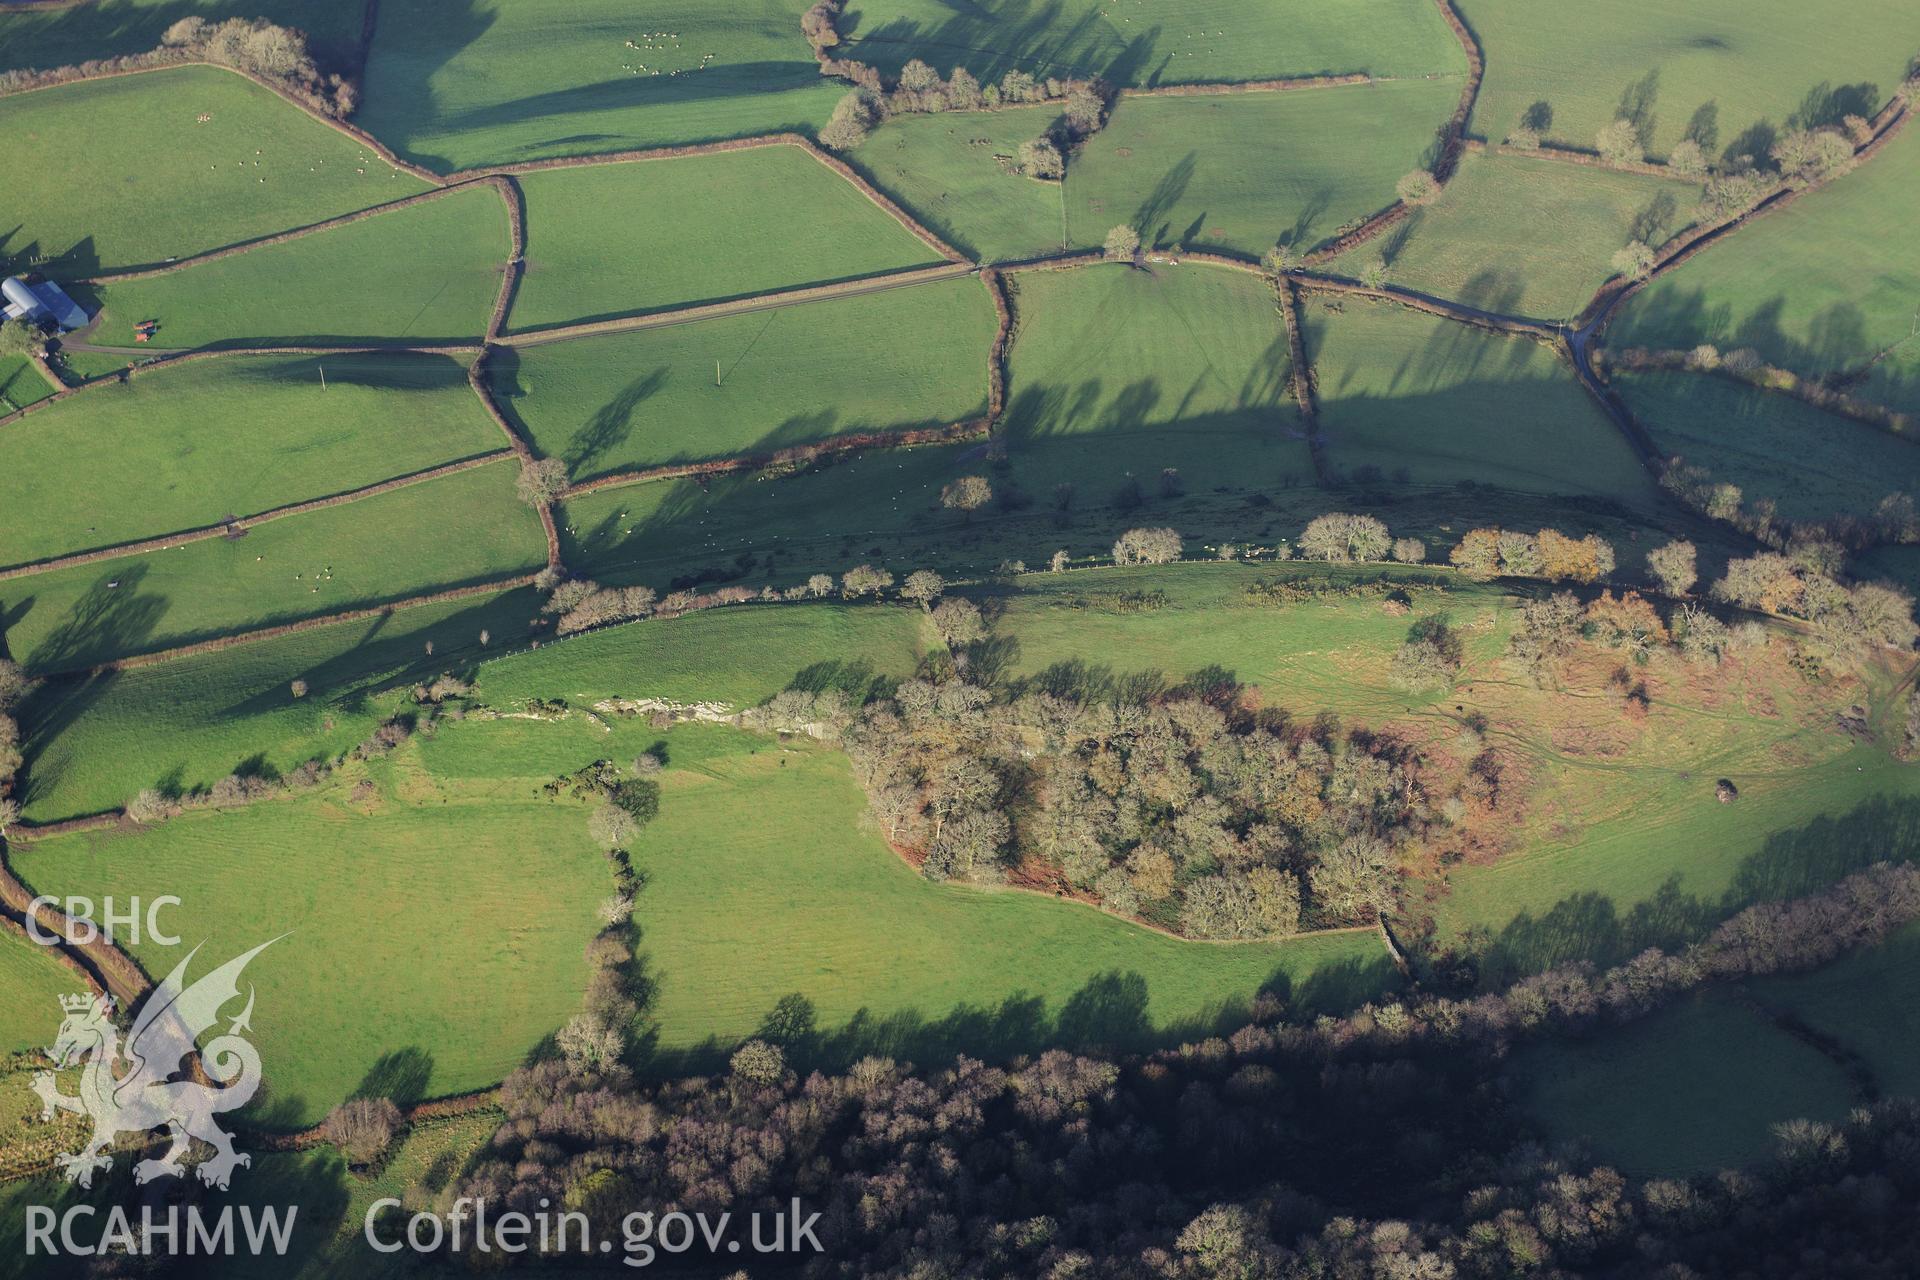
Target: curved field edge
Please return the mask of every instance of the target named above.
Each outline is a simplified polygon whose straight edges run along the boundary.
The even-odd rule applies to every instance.
[[[277,233],[420,193],[428,184],[381,161],[369,148],[314,118],[238,73],[210,66],[187,66],[49,87],[0,99],[0,126],[16,139],[8,171],[13,207],[30,215],[9,229],[0,249],[8,259],[31,261],[66,278],[91,276],[105,269],[146,266]],[[84,166],[70,163],[76,154],[88,157]]]

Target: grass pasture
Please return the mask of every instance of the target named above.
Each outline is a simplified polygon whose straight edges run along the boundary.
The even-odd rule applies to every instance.
[[[196,812],[135,834],[85,833],[43,840],[14,855],[15,870],[39,892],[125,899],[170,893],[182,899],[168,920],[182,942],[170,948],[145,939],[129,949],[148,971],[162,976],[205,939],[195,973],[268,939],[286,935],[248,967],[259,998],[253,1026],[268,1078],[255,1112],[262,1124],[295,1128],[316,1122],[337,1102],[360,1090],[408,1099],[466,1091],[495,1083],[575,1011],[587,971],[581,949],[597,929],[593,907],[611,888],[606,864],[586,835],[583,811],[518,794],[442,804],[440,795],[395,794],[404,782],[378,770],[375,798],[351,800],[343,783],[315,795],[222,812]],[[341,982],[341,956],[353,959],[352,981]]]
[[[823,79],[798,29],[806,0],[776,0],[745,7],[676,0],[639,11],[620,0],[566,0],[564,4],[528,5],[502,0],[392,0],[383,6],[366,73],[364,102],[356,121],[403,156],[440,171],[539,158],[592,154],[805,129],[822,125],[845,86]]]
[[[1795,123],[1836,124],[1846,112],[1870,117],[1900,83],[1920,38],[1920,12],[1902,0],[1868,0],[1837,20],[1833,11],[1792,0],[1698,0],[1681,7],[1659,0],[1616,0],[1604,6],[1541,5],[1533,0],[1461,0],[1460,9],[1484,50],[1486,73],[1471,123],[1476,134],[1500,141],[1539,103],[1547,120],[1544,137],[1591,149],[1596,131],[1617,118],[1636,119],[1651,153],[1662,157],[1683,137],[1694,136],[1712,156],[1764,154],[1774,132]]]
[[[280,776],[310,758],[335,755],[362,740],[402,697],[387,690],[471,665],[487,651],[525,644],[540,601],[530,588],[501,594],[419,606],[369,620],[349,622],[139,668],[42,681],[19,711],[28,763],[19,796],[28,820],[43,823],[115,809],[146,786],[177,793],[203,788],[233,772]],[[294,679],[308,685],[304,697],[292,696]]]
[[[1301,309],[1307,347],[1316,372],[1321,427],[1330,464],[1345,474],[1368,472],[1391,482],[1430,485],[1469,481],[1526,492],[1576,494],[1607,498],[1629,509],[1646,510],[1654,501],[1653,485],[1624,440],[1595,407],[1551,349],[1530,340],[1501,337],[1389,304],[1312,299]]]
[[[940,257],[850,184],[796,146],[768,145],[735,152],[537,172],[521,177],[527,206],[527,263],[510,312],[511,328],[521,331],[844,280],[937,263]],[[777,207],[761,198],[769,190],[781,193]]]
[[[37,90],[0,100],[0,130],[7,137],[10,211],[0,243],[0,265],[12,270],[36,266],[64,280],[102,270],[152,264],[287,230],[424,191],[424,183],[381,162],[362,147],[238,74],[211,67],[189,66]]]
[[[1105,265],[1070,270],[1021,273],[1010,288],[1019,328],[1008,358],[1009,408],[1000,430],[1018,467],[1031,449],[1044,468],[1046,452],[1098,443],[1092,458],[1079,447],[1078,482],[1096,493],[1134,474],[1144,489],[1153,489],[1163,468],[1177,467],[1189,488],[1254,488],[1279,482],[1281,471],[1310,475],[1311,462],[1291,390],[1288,343],[1270,284],[1257,275],[1202,266],[1156,266],[1145,270]]]
[[[1198,944],[1154,934],[1085,907],[1032,894],[929,883],[893,855],[863,820],[865,804],[841,756],[816,747],[784,747],[726,729],[677,729],[666,739],[670,763],[660,817],[642,833],[634,859],[649,881],[636,906],[647,973],[659,984],[649,1013],[661,1051],[695,1051],[698,1062],[752,1033],[782,997],[797,992],[813,1006],[822,1034],[819,1056],[843,1062],[872,1051],[920,1060],[963,1043],[990,1057],[1054,1040],[1139,1044],[1213,1026],[1269,983],[1289,987],[1303,1004],[1337,1005],[1385,986],[1388,967],[1376,934],[1360,931],[1267,944]]]
[[[1305,251],[1395,202],[1394,183],[1408,171],[1429,166],[1436,133],[1458,103],[1459,82],[1443,78],[1297,91],[1123,100],[1104,129],[1083,145],[1065,180],[1070,244],[1097,247],[1112,226],[1133,225],[1147,247],[1179,246],[1259,256],[1279,240]]]
[[[868,678],[902,679],[912,675],[933,639],[922,634],[921,615],[913,606],[818,604],[723,609],[662,621],[604,629],[482,664],[474,674],[479,697],[499,708],[517,708],[533,698],[561,699],[578,706],[613,698],[656,698],[685,703],[718,702],[739,710],[757,704],[790,685],[830,679],[855,683]]]
[[[26,356],[0,357],[0,415],[7,414],[43,399],[53,393],[54,389]]]
[[[1055,106],[1038,106],[983,112],[897,115],[888,120],[844,157],[875,185],[951,245],[979,261],[1002,262],[1043,255],[1067,248],[1064,185],[1034,180],[1009,171],[1004,163],[1017,155],[1021,144],[1043,133],[1059,115]]]
[[[995,313],[984,285],[964,277],[869,295],[827,300],[680,325],[500,351],[486,369],[498,403],[522,426],[539,453],[564,458],[575,480],[642,467],[723,457],[847,435],[945,424],[985,414],[987,356],[995,332]]]
[[[464,366],[447,356],[342,354],[335,356],[237,356],[160,368],[123,383],[105,383],[26,417],[0,432],[0,466],[15,478],[0,529],[0,563],[11,565],[212,525],[229,516],[246,516],[502,449],[505,441],[469,388]],[[87,492],[95,501],[75,503],[75,492]]]
[[[355,502],[257,526],[238,539],[216,538],[168,550],[37,574],[0,584],[0,612],[6,620],[6,643],[14,658],[38,674],[73,669],[143,652],[532,571],[544,564],[544,542],[536,516],[513,495],[518,465],[510,459]]]
[[[87,984],[78,972],[65,966],[54,950],[36,943],[10,925],[0,932],[0,1056],[50,1045],[61,1021],[58,997],[88,990]]]
[[[1657,247],[1688,223],[1699,191],[1696,185],[1521,156],[1469,152],[1437,203],[1416,210],[1383,238],[1335,258],[1331,269],[1357,279],[1368,264],[1381,261],[1391,282],[1495,312],[1555,319],[1576,315],[1612,273],[1610,256],[1634,238]]]
[[[1736,483],[1749,499],[1772,498],[1781,517],[1791,521],[1817,521],[1844,515],[1870,517],[1878,501],[1896,491],[1920,495],[1920,441],[1902,438],[1877,427],[1830,414],[1786,395],[1766,392],[1723,378],[1680,372],[1616,376],[1613,383],[1665,453],[1707,468],[1715,480]]]
[[[1114,677],[1155,676],[1171,686],[1207,668],[1221,668],[1244,684],[1259,687],[1262,706],[1285,708],[1301,719],[1329,710],[1378,724],[1444,698],[1442,693],[1411,695],[1390,685],[1387,664],[1407,634],[1408,620],[1382,611],[1378,598],[1333,599],[1283,608],[1253,603],[1244,589],[1261,580],[1397,581],[1437,576],[1431,571],[1271,562],[1091,569],[1063,575],[1037,574],[1020,578],[1016,589],[992,591],[1001,608],[993,631],[1014,643],[1006,675],[1029,678],[1076,662],[1104,669]],[[1447,614],[1464,636],[1468,662],[1487,662],[1498,656],[1507,637],[1507,598],[1497,588],[1442,573],[1448,593],[1419,592],[1419,611]],[[1130,593],[1158,595],[1156,608],[1120,613],[1103,602]],[[1468,630],[1469,619],[1491,611],[1493,626]]]
[[[1595,1158],[1635,1177],[1688,1176],[1757,1159],[1772,1148],[1772,1124],[1797,1117],[1840,1122],[1853,1104],[1844,1074],[1831,1062],[1726,992],[1701,994],[1622,1028],[1605,1030],[1586,1039],[1531,1045],[1516,1053],[1510,1067],[1520,1082],[1525,1107],[1553,1139],[1586,1141]]]
[[[424,345],[479,341],[500,290],[502,271],[511,249],[505,210],[497,192],[476,186],[440,198],[324,232],[161,276],[99,285],[88,305],[102,307],[101,319],[87,340],[107,346],[133,346],[135,323],[158,320],[157,347],[300,345],[323,342],[401,341]]]
[[[1808,376],[1862,370],[1880,353],[1891,350],[1896,355],[1858,395],[1920,408],[1920,374],[1914,362],[1915,297],[1920,296],[1920,247],[1908,230],[1908,212],[1920,196],[1920,135],[1907,129],[1858,170],[1778,212],[1758,219],[1737,234],[1663,275],[1628,301],[1610,326],[1608,340],[1615,345],[1686,348],[1702,342],[1756,350],[1768,361]]]
[[[1053,5],[1011,0],[958,9],[929,0],[890,0],[858,11],[845,56],[873,63],[894,76],[907,59],[920,56],[943,73],[962,64],[987,84],[1016,69],[1036,76],[1097,77],[1121,86],[1238,81],[1359,72],[1386,77],[1466,73],[1464,54],[1434,7],[1415,0],[1342,0],[1265,4],[1250,0],[1203,0],[1170,14],[1139,0]]]
[[[1617,964],[1648,946],[1674,946],[1752,902],[1803,896],[1873,860],[1920,857],[1920,778],[1878,743],[1856,742],[1834,730],[1835,691],[1794,688],[1776,652],[1735,665],[1715,691],[1689,691],[1679,670],[1645,674],[1654,702],[1644,730],[1626,733],[1604,699],[1568,703],[1499,725],[1496,744],[1530,784],[1527,812],[1512,849],[1494,864],[1457,868],[1438,913],[1443,937],[1474,933],[1489,946],[1488,982],[1582,958]],[[1895,716],[1879,678],[1843,691],[1881,724]],[[1737,804],[1720,805],[1713,784],[1724,776],[1740,788]]]

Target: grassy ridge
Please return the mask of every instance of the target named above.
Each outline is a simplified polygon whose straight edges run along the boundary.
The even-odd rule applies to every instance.
[[[38,90],[0,100],[0,131],[10,140],[6,151],[11,213],[0,241],[0,265],[37,263],[61,278],[182,257],[314,222],[418,193],[425,184],[382,163],[358,145],[234,72],[195,66]]]
[[[1016,591],[996,596],[1003,610],[995,623],[995,634],[1012,638],[1015,646],[1007,675],[1033,676],[1059,664],[1086,663],[1121,677],[1154,674],[1173,684],[1209,667],[1220,667],[1244,684],[1260,687],[1262,705],[1283,707],[1301,717],[1332,710],[1368,721],[1396,717],[1441,701],[1443,693],[1411,695],[1390,685],[1387,663],[1407,632],[1407,618],[1385,613],[1374,596],[1281,607],[1256,603],[1245,591],[1263,581],[1397,582],[1435,576],[1435,571],[1343,566],[1224,563],[1158,568],[1105,569],[1024,578]],[[1420,610],[1444,613],[1462,630],[1477,613],[1496,611],[1496,625],[1463,633],[1469,658],[1482,662],[1498,656],[1508,634],[1507,597],[1498,589],[1442,573],[1446,594],[1420,593]],[[1130,594],[1154,595],[1155,607],[1135,612],[1119,612],[1105,602]]]
[[[1913,363],[1914,301],[1920,290],[1920,248],[1908,231],[1908,215],[1920,193],[1920,134],[1908,129],[1856,172],[1741,230],[1740,234],[1666,273],[1628,302],[1610,328],[1610,343],[1678,348],[1711,341],[1726,350],[1751,346],[1770,362],[1810,375],[1857,370],[1887,348],[1902,357],[1879,370],[1871,387],[1856,392],[1896,404],[1920,406],[1920,382]]]
[[[1317,377],[1321,423],[1330,463],[1345,473],[1371,467],[1387,480],[1425,484],[1475,482],[1528,492],[1598,495],[1642,511],[1654,503],[1653,485],[1616,429],[1598,411],[1550,349],[1529,340],[1491,335],[1435,317],[1384,304],[1312,301],[1303,309],[1307,346]]]
[[[168,924],[183,940],[173,948],[145,940],[129,949],[150,973],[163,976],[203,939],[210,940],[195,972],[270,938],[287,935],[250,965],[247,976],[259,988],[254,1030],[268,1080],[254,1111],[260,1123],[294,1128],[316,1122],[333,1105],[362,1086],[408,1098],[459,1092],[495,1083],[573,1012],[587,972],[581,949],[595,931],[594,906],[611,889],[606,864],[586,836],[584,812],[516,795],[445,805],[427,782],[375,769],[377,796],[350,800],[341,785],[318,797],[269,802],[242,810],[190,814],[134,836],[84,833],[43,841],[13,856],[16,872],[39,892],[116,897],[178,895]],[[340,981],[341,956],[353,957],[352,982]]]
[[[391,0],[383,5],[365,80],[365,98],[355,121],[405,156],[442,171],[485,164],[715,140],[818,126],[845,87],[823,79],[798,30],[806,0],[777,0],[745,8],[676,0],[639,11],[621,0],[567,0],[566,4],[532,6],[500,0]]]
[[[7,620],[6,642],[14,657],[35,672],[73,669],[132,654],[532,571],[544,562],[544,544],[536,517],[513,494],[517,465],[510,460],[348,504],[260,525],[238,540],[213,539],[170,550],[40,574],[0,584],[0,604]]]
[[[234,357],[160,369],[127,382],[100,386],[21,420],[0,433],[0,465],[18,479],[0,526],[0,563],[16,564],[190,529],[364,486],[503,447],[502,437],[472,393],[463,366],[451,358],[396,354],[313,357]]]
[[[1382,262],[1392,282],[1495,312],[1559,319],[1577,313],[1612,273],[1611,254],[1635,238],[1656,247],[1689,222],[1699,192],[1696,185],[1518,156],[1467,153],[1438,203],[1417,210],[1384,238],[1335,258],[1332,269],[1356,278],[1370,263]]]
[[[1651,152],[1663,156],[1686,135],[1706,133],[1709,154],[1756,154],[1766,149],[1765,133],[1795,122],[1836,123],[1844,111],[1871,116],[1899,83],[1920,37],[1920,12],[1901,0],[1873,0],[1851,7],[1841,22],[1830,9],[1789,0],[1697,0],[1681,8],[1659,0],[1617,0],[1604,6],[1543,6],[1531,0],[1461,0],[1460,8],[1482,45],[1487,67],[1472,121],[1475,133],[1497,140],[1516,127],[1532,104],[1545,103],[1550,117],[1546,137],[1589,148],[1597,131],[1617,117],[1638,118]]]
[[[487,366],[497,401],[523,426],[539,453],[565,458],[575,480],[640,467],[720,457],[850,434],[949,423],[985,414],[987,352],[994,336],[996,315],[980,282],[962,277],[863,297],[830,300],[658,329],[594,337],[501,352]]]
[[[1869,517],[1879,501],[1891,493],[1920,491],[1920,442],[1895,436],[1884,429],[1823,412],[1800,401],[1711,376],[1672,372],[1615,377],[1616,386],[1664,452],[1708,468],[1715,479],[1739,485],[1748,499],[1772,498],[1785,520],[1820,520],[1847,514]]]
[[[393,686],[464,668],[488,650],[526,643],[540,600],[530,588],[494,596],[425,605],[370,620],[350,622],[141,668],[41,682],[19,712],[29,763],[20,796],[28,820],[44,823],[118,807],[145,786],[181,791],[202,788],[235,771],[280,775],[312,757],[336,754],[363,739],[399,699],[385,694]],[[308,685],[301,699],[290,692],[294,679]]]
[[[846,181],[797,147],[775,145],[703,156],[536,172],[520,178],[527,204],[527,265],[510,313],[511,328],[520,331],[841,280],[940,262],[940,257]],[[765,191],[781,192],[777,208],[760,199]]]
[[[1039,6],[1016,0],[956,8],[928,0],[889,0],[858,12],[846,54],[896,73],[908,58],[922,57],[944,73],[953,65],[964,65],[985,83],[1016,69],[1037,76],[1098,77],[1117,85],[1234,81],[1359,72],[1386,77],[1465,72],[1465,57],[1434,7],[1411,0],[1332,0],[1326,3],[1260,3],[1256,0],[1200,0],[1169,14],[1140,0]]]
[[[499,708],[516,707],[533,698],[558,698],[579,704],[610,698],[658,698],[681,702],[720,702],[738,710],[755,705],[802,677],[851,679],[862,673],[899,679],[912,674],[927,646],[918,609],[908,606],[817,604],[736,608],[602,630],[483,664],[474,675],[479,696]]]
[[[419,345],[479,339],[501,287],[501,273],[511,248],[505,209],[494,190],[478,187],[322,233],[154,278],[104,285],[92,300],[105,310],[89,340],[105,345],[133,346],[135,323],[157,319],[156,346],[295,345],[318,340],[402,340]]]

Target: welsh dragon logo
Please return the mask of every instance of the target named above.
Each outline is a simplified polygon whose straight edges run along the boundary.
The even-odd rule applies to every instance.
[[[122,1042],[112,1019],[111,997],[86,995],[60,997],[65,1017],[48,1055],[58,1070],[83,1062],[77,1095],[61,1094],[52,1071],[37,1072],[31,1084],[43,1103],[42,1120],[51,1120],[56,1109],[88,1116],[95,1128],[80,1151],[55,1157],[67,1180],[89,1188],[94,1172],[112,1167],[108,1150],[117,1134],[168,1129],[172,1144],[160,1158],[140,1160],[132,1169],[137,1183],[180,1174],[192,1138],[214,1147],[215,1155],[198,1166],[197,1175],[209,1185],[227,1189],[234,1168],[251,1164],[250,1157],[234,1150],[232,1136],[216,1124],[218,1114],[244,1106],[257,1092],[262,1074],[258,1052],[240,1033],[248,1030],[255,997],[249,986],[246,1005],[228,1028],[200,1049],[200,1065],[214,1083],[181,1077],[201,1035],[217,1023],[222,1007],[239,996],[239,978],[246,965],[277,938],[252,949],[187,986],[186,971],[199,947],[182,960],[139,1008]]]

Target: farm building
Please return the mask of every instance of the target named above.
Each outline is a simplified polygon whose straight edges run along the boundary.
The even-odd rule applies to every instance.
[[[19,319],[34,323],[52,323],[62,332],[85,326],[89,318],[84,309],[76,303],[55,283],[45,279],[30,284],[23,277],[13,276],[0,281],[0,311],[7,319]]]

